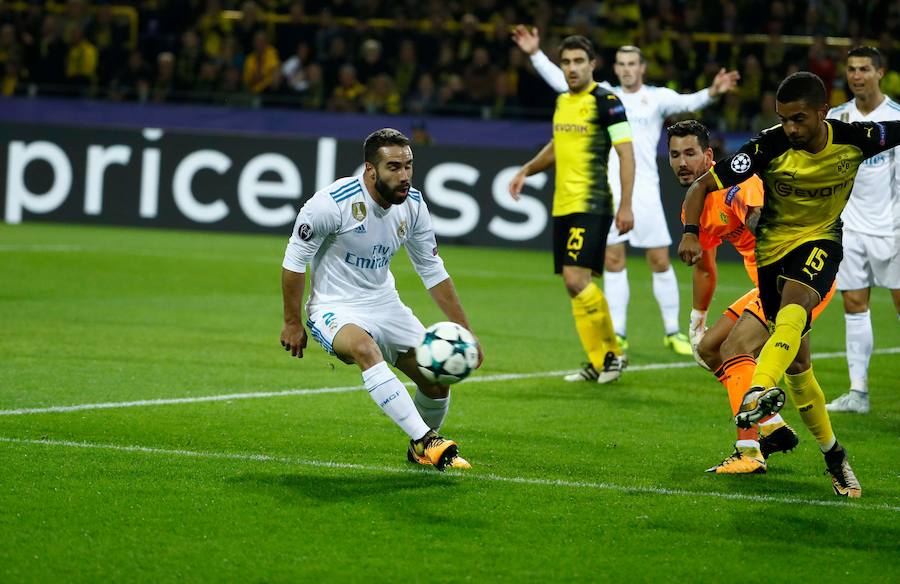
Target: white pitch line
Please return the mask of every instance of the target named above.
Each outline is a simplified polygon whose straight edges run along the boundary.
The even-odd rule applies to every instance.
[[[56,440],[43,440],[0,437],[0,443],[51,446],[163,455],[168,456],[258,462],[271,462],[285,465],[398,474],[416,474],[426,480],[464,480],[485,481],[537,486],[551,486],[568,488],[610,491],[632,494],[714,498],[745,502],[818,506],[858,510],[900,512],[900,507],[886,504],[866,504],[838,499],[825,500],[709,491],[695,491],[657,487],[628,486],[609,483],[540,478],[512,477],[467,471],[444,473],[423,473],[421,469],[376,465],[355,464],[248,453],[236,453],[167,449],[133,445],[126,446],[111,444]]]
[[[277,397],[346,393],[364,389],[363,385],[311,388],[261,392],[247,392],[178,398],[164,398],[117,402],[109,402],[78,404],[66,406],[54,406],[0,410],[0,416],[8,416],[53,413],[63,413],[80,411],[183,404]],[[472,377],[465,381],[466,384],[552,377],[558,377],[572,372],[572,370],[560,370],[515,374],[497,374]],[[692,368],[697,366],[692,360],[683,362],[657,363],[629,366],[627,372],[670,369]],[[831,359],[845,356],[845,352],[813,353],[813,360]],[[900,346],[873,350],[873,354],[900,354]],[[406,387],[414,387],[414,383],[406,382]]]

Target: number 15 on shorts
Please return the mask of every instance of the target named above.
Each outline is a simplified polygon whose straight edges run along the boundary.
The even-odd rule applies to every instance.
[[[805,266],[802,271],[807,274],[811,281],[825,265],[825,260],[828,256],[826,251],[818,247],[814,247],[812,250],[805,263]]]

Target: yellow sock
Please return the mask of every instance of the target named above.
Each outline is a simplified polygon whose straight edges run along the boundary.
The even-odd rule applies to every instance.
[[[825,406],[826,402],[825,397],[813,373],[812,367],[806,371],[795,375],[785,374],[785,384],[804,423],[816,439],[822,452],[826,452],[835,444],[835,438],[828,413]]]
[[[617,355],[621,355],[621,350],[618,346],[613,329],[607,302],[601,290],[592,282],[572,300],[572,307],[576,328],[583,347],[589,359],[595,368],[602,368],[606,353],[610,351]]]
[[[797,304],[789,304],[779,310],[776,316],[774,332],[763,347],[757,360],[757,366],[751,382],[754,386],[758,385],[768,388],[775,385],[795,358],[799,349],[803,331],[806,325],[807,317],[806,310]]]

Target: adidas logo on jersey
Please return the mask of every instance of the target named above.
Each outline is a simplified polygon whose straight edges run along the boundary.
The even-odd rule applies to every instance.
[[[354,229],[354,232],[360,234],[365,234],[366,232],[366,225],[362,224],[360,225]]]

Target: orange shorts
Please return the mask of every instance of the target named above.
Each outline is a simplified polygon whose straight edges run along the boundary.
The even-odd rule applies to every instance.
[[[751,313],[765,326],[767,326],[767,321],[764,314],[758,288],[754,288],[732,303],[723,314],[734,321],[738,320],[742,312],[747,311]],[[818,316],[828,305],[835,293],[836,289],[836,281],[823,300],[815,308],[812,313],[812,321],[815,321]]]

